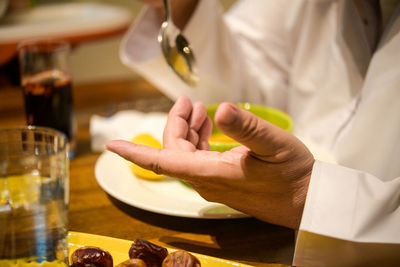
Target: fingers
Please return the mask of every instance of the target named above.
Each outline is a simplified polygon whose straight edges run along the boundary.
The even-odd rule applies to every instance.
[[[211,135],[213,126],[212,121],[210,118],[206,117],[198,133],[199,135],[199,141],[197,147],[198,149],[203,150],[209,150],[210,148],[209,142],[208,141]]]
[[[249,148],[254,153],[261,156],[277,156],[284,157],[286,155],[282,155],[279,153],[288,153],[292,150],[287,149],[289,145],[298,142],[295,137],[287,132],[247,111],[240,108],[230,103],[222,103],[218,108],[215,117],[215,121],[219,128],[226,134]]]
[[[198,102],[193,105],[188,97],[184,95],[178,98],[178,99],[168,115],[168,120],[165,128],[163,137],[164,147],[167,148],[179,149],[185,151],[194,151],[197,149],[209,149],[208,141],[212,128],[212,124],[206,113],[206,109],[203,103]]]
[[[163,144],[165,148],[171,148],[180,149],[186,151],[194,151],[196,147],[185,141],[189,132],[189,128],[188,121],[193,108],[192,104],[190,100],[187,96],[183,95],[178,98],[178,99],[174,105],[171,109],[168,115],[168,119],[164,130],[163,139]]]
[[[212,128],[212,124],[211,120],[207,116],[206,109],[203,103],[198,102],[193,105],[193,110],[190,117],[189,122],[189,130],[187,139],[192,143],[199,149],[209,150],[208,140],[209,136],[210,138]]]
[[[207,117],[206,109],[203,103],[199,102],[197,102],[193,105],[193,109],[190,117],[189,124],[190,128],[197,132],[198,132],[201,127],[202,126],[204,121]]]
[[[167,149],[158,149],[121,140],[115,140],[108,143],[106,147],[108,150],[118,154],[124,158],[144,168],[149,169],[157,173],[160,173],[194,182],[198,181],[198,179],[208,179],[212,180],[218,177],[223,177],[229,179],[237,179],[243,175],[240,165],[241,159],[241,155],[236,153],[226,154],[208,151],[198,150],[194,152],[182,151]]]
[[[199,142],[199,136],[198,132],[202,125],[206,117],[206,110],[204,104],[198,102],[193,105],[193,109],[190,116],[188,123],[189,124],[189,128],[187,138],[187,140],[197,147]]]

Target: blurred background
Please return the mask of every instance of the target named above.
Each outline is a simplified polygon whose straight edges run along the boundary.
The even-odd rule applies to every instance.
[[[40,24],[47,25],[51,24],[53,19],[58,19],[71,14],[65,14],[72,11],[59,10],[60,13],[54,14],[45,19],[39,12],[34,17],[26,14],[34,10],[53,4],[72,4],[77,3],[81,4],[104,5],[118,8],[125,11],[125,22],[119,16],[119,20],[118,30],[101,35],[82,38],[75,43],[71,56],[71,67],[73,74],[74,85],[94,82],[122,80],[129,80],[137,78],[136,74],[122,64],[119,58],[119,46],[124,33],[140,11],[143,5],[139,0],[132,0],[70,0],[0,0],[0,14],[4,13],[0,19],[0,45],[6,43],[11,34],[15,34],[18,30],[11,30],[10,26],[15,26],[16,21],[24,21],[25,24],[33,24],[27,20],[28,15],[36,23],[36,27]],[[0,61],[0,86],[10,82],[14,84],[18,82],[18,77],[14,77],[17,69],[17,61],[15,58],[4,62]],[[219,0],[226,9],[230,7],[236,0]],[[0,46],[0,58],[4,56],[7,50],[4,46]],[[86,19],[94,14],[86,11],[87,15]],[[127,11],[131,18],[126,18]],[[11,14],[18,14],[17,19]],[[29,27],[24,30],[30,31]],[[123,25],[126,21],[129,24]]]

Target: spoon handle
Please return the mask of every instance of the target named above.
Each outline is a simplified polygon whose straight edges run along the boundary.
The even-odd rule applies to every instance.
[[[163,0],[165,11],[165,21],[168,21],[170,18],[170,8],[169,1],[167,0]]]

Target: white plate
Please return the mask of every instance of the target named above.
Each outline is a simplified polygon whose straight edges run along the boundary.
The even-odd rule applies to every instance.
[[[182,183],[176,179],[168,177],[158,181],[149,181],[135,177],[131,171],[127,162],[117,155],[110,152],[104,152],[99,158],[96,163],[95,170],[95,176],[100,186],[109,194],[115,198],[125,203],[138,208],[157,213],[181,217],[214,219],[240,218],[249,216],[221,204],[209,202],[200,197],[197,192]]]
[[[0,43],[5,43],[16,42],[24,39],[41,37],[43,36],[60,37],[83,35],[101,33],[108,30],[124,27],[131,22],[132,17],[129,11],[119,7],[95,3],[60,3],[58,4],[40,5],[34,8],[23,11],[7,14],[2,20],[0,27]]]

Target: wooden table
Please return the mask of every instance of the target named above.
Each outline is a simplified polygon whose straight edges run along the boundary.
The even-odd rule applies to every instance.
[[[262,222],[253,218],[210,220],[175,217],[148,212],[125,204],[106,194],[96,182],[94,174],[94,167],[99,154],[92,152],[90,148],[89,119],[92,114],[107,115],[123,109],[136,109],[142,111],[168,111],[173,104],[156,89],[142,79],[137,80],[79,85],[74,87],[75,108],[78,125],[77,156],[70,162],[70,187],[69,230],[102,235],[131,240],[138,238],[146,239],[162,245],[258,266],[283,266],[290,265],[294,248],[294,234],[292,230]],[[0,91],[0,127],[25,124],[22,93],[20,88],[11,86],[1,86]]]

